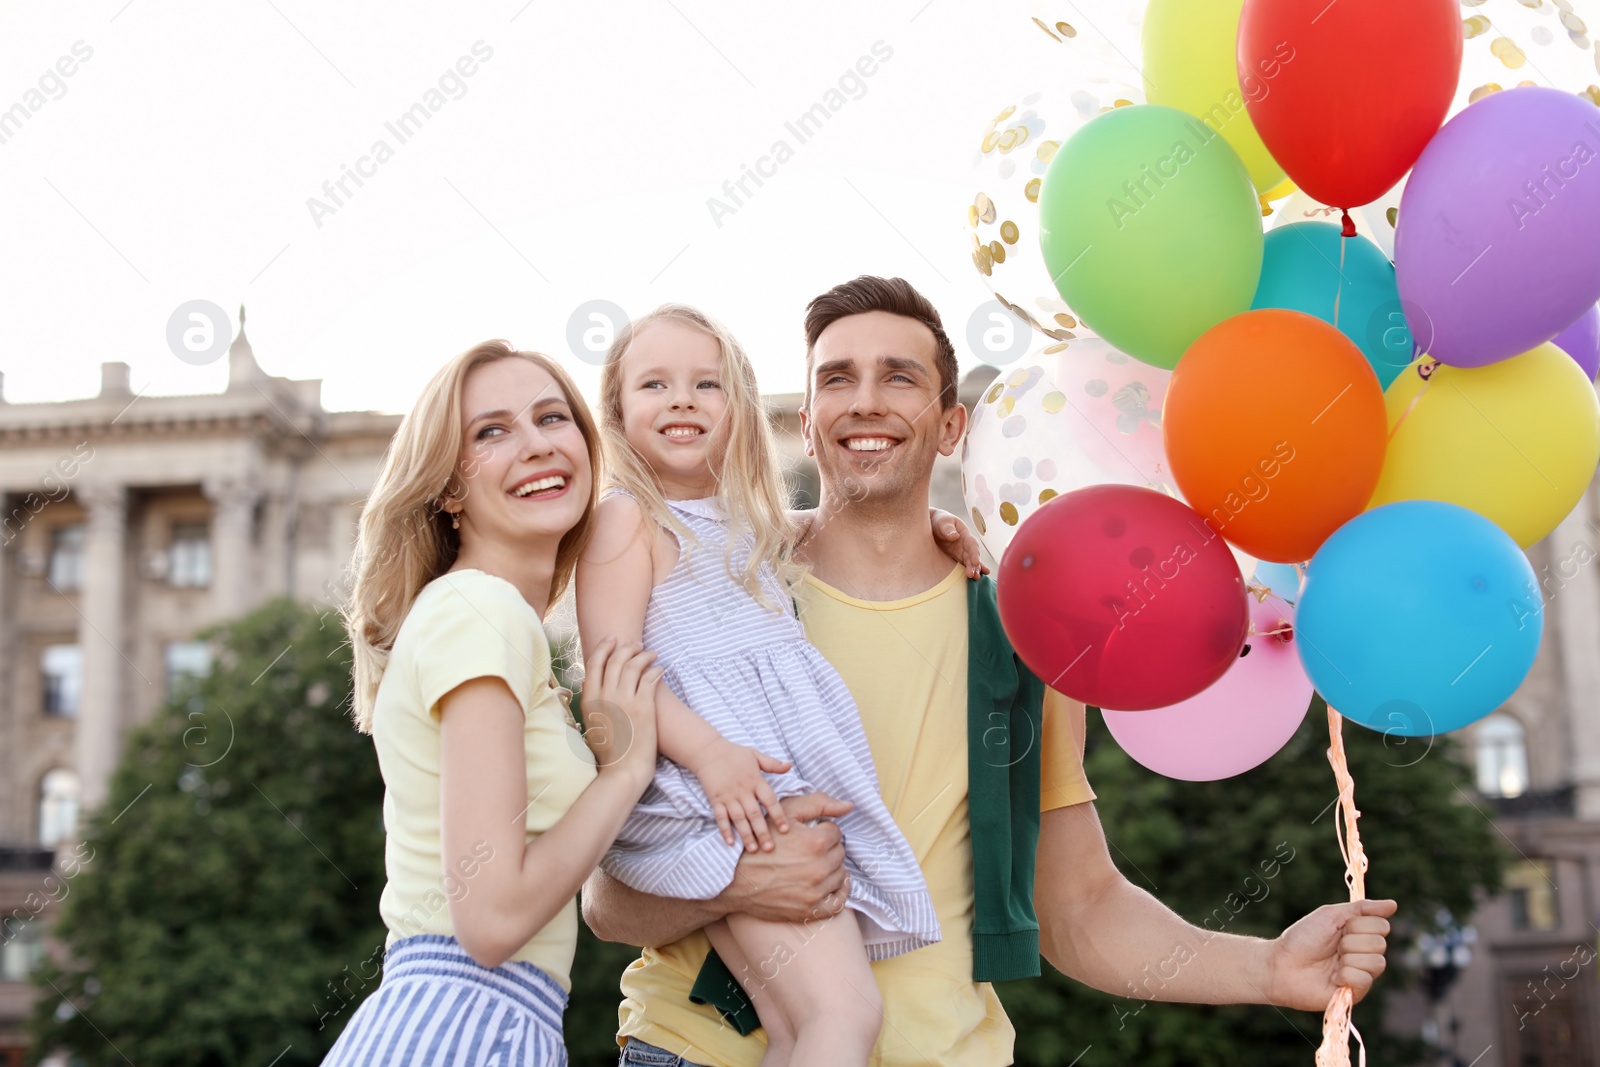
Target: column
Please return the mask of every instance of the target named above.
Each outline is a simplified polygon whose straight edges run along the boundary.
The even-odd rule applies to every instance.
[[[83,657],[82,690],[74,737],[76,769],[80,780],[81,808],[86,813],[98,806],[107,794],[109,779],[120,755],[122,718],[120,705],[125,657],[123,625],[127,512],[127,490],[122,484],[77,484],[73,492],[86,509],[84,580],[80,597],[82,607],[78,638]]]
[[[211,528],[213,611],[218,620],[232,619],[244,614],[253,606],[252,565],[254,510],[263,493],[259,487],[237,476],[205,480],[202,490],[214,506]]]
[[[0,786],[0,841],[19,842],[27,839],[30,808],[27,803],[29,789],[20,779],[20,755],[16,741],[19,731],[15,666],[19,656],[15,642],[14,611],[9,601],[13,585],[15,558],[11,543],[7,541],[10,531],[0,526],[0,782],[7,783]],[[6,516],[11,496],[9,490],[0,487],[0,517]]]
[[[1558,583],[1547,607],[1546,634],[1553,628],[1560,642],[1560,656],[1568,713],[1572,778],[1576,788],[1576,805],[1578,818],[1600,819],[1600,572],[1600,537],[1592,520],[1595,491],[1592,485],[1568,517],[1558,526],[1550,542],[1552,552],[1551,575]]]

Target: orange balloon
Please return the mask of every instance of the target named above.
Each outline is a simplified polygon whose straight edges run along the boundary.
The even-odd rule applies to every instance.
[[[1263,560],[1285,563],[1307,561],[1330,534],[1363,510],[1379,480],[1386,443],[1387,425],[1383,389],[1361,350],[1338,329],[1319,319],[1293,310],[1265,309],[1241,313],[1208,330],[1185,351],[1169,382],[1163,410],[1163,435],[1172,473],[1179,490],[1210,527],[1244,551]]]

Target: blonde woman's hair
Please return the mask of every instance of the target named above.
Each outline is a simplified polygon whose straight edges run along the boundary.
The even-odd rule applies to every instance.
[[[622,408],[622,359],[639,332],[653,322],[676,321],[699,330],[717,341],[720,351],[719,380],[727,398],[728,444],[714,475],[731,529],[749,529],[755,542],[744,572],[734,575],[761,604],[779,610],[761,588],[759,576],[761,565],[769,563],[791,589],[801,573],[792,560],[792,528],[786,509],[782,469],[775,438],[756,384],[754,369],[740,344],[724,326],[695,308],[669,302],[622,328],[607,353],[601,380],[601,432],[610,484],[626,489],[638,500],[648,516],[677,534],[686,549],[695,539],[691,531],[667,507],[655,472],[625,438]],[[735,542],[730,537],[728,567],[732,575],[731,552]]]
[[[421,588],[450,569],[460,552],[460,537],[442,500],[460,493],[460,471],[476,460],[463,454],[462,391],[467,377],[480,366],[510,358],[522,358],[547,371],[564,394],[574,420],[584,438],[592,471],[590,494],[581,520],[559,541],[546,614],[565,590],[592,530],[602,471],[598,431],[590,410],[567,373],[553,359],[541,353],[519,350],[503,339],[482,343],[454,358],[430,380],[410,413],[403,419],[387,451],[380,474],[362,509],[351,570],[354,575],[351,593],[341,612],[353,651],[352,712],[358,731],[371,733],[373,705],[395,637]]]

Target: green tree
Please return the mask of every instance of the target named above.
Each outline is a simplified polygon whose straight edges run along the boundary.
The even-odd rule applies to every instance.
[[[131,733],[107,799],[89,820],[54,935],[66,949],[63,962],[42,965],[34,978],[40,994],[30,1029],[37,1055],[61,1047],[88,1064],[202,1065],[318,1063],[376,980],[385,935],[378,909],[383,873],[382,785],[371,740],[353,730],[344,704],[350,688],[350,659],[337,616],[278,599],[240,620],[209,631],[218,655],[212,674],[182,687],[149,723]]]
[[[1114,860],[1130,881],[1148,890],[1190,922],[1233,933],[1270,937],[1318,905],[1347,900],[1343,861],[1335,838],[1334,777],[1327,760],[1326,705],[1318,698],[1290,744],[1266,764],[1240,777],[1213,783],[1186,783],[1165,778],[1136,765],[1092,718],[1085,763]],[[1384,995],[1409,980],[1396,962],[1409,936],[1426,927],[1439,907],[1468,916],[1481,896],[1498,889],[1507,858],[1487,813],[1474,802],[1469,773],[1452,738],[1398,738],[1346,723],[1343,733],[1369,868],[1367,895],[1398,900],[1387,971],[1353,1015],[1375,1063],[1421,1063],[1421,1043],[1381,1033]],[[1321,1015],[1257,1006],[1209,1007],[1167,1004],[1104,994],[1067,979],[1045,964],[1043,978],[1001,984],[997,989],[1018,1032],[1016,1062],[1027,1067],[1139,1064],[1143,1067],[1232,1067],[1239,1064],[1311,1063],[1321,1032]],[[1151,988],[1157,986],[1163,960],[1151,960]]]
[[[630,946],[600,941],[580,921],[580,931],[572,977],[573,987],[564,1020],[564,1034],[571,1067],[615,1067],[618,1057],[616,1038],[622,972],[639,956],[640,949]]]

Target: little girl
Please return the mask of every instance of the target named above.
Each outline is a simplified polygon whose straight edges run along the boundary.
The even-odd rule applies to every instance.
[[[354,651],[354,709],[358,728],[373,735],[385,787],[386,876],[379,909],[388,931],[381,986],[355,1011],[323,1065],[565,1065],[562,1024],[578,930],[574,897],[651,779],[655,764],[655,694],[660,673],[637,647],[597,644],[587,664],[595,706],[611,713],[580,737],[554,675],[541,620],[566,585],[593,526],[600,450],[594,422],[567,375],[547,357],[494,340],[464,353],[437,373],[398,430],[360,518],[353,590],[344,618]]]
[[[938,921],[920,867],[884,805],[858,712],[842,679],[807,641],[785,580],[796,578],[790,556],[797,532],[784,507],[776,449],[748,358],[726,330],[690,307],[668,304],[624,328],[609,351],[602,377],[602,436],[615,490],[601,501],[593,540],[578,564],[576,603],[584,647],[606,638],[642,643],[658,655],[667,685],[658,690],[660,753],[655,776],[601,866],[632,888],[660,896],[707,900],[727,888],[742,850],[772,847],[765,819],[788,829],[778,798],[819,790],[855,806],[837,821],[845,841],[850,911],[808,923],[795,946],[796,928],[736,913],[706,928],[711,943],[750,995],[768,1037],[764,1064],[866,1064],[881,1024],[881,1000],[868,964],[939,940]],[[977,569],[976,541],[951,545],[944,513],[934,513],[948,551]]]

